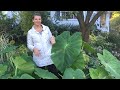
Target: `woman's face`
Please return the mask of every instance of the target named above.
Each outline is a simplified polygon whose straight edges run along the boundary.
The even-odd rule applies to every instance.
[[[41,25],[41,16],[34,16],[33,21],[34,25],[38,25],[36,26]]]

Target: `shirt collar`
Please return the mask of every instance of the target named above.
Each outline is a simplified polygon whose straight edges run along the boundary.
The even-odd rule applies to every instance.
[[[34,26],[33,24],[32,29],[33,31],[37,33],[40,33],[36,31],[34,27]],[[45,28],[43,24],[41,24],[42,28],[42,32],[43,30],[44,32]]]

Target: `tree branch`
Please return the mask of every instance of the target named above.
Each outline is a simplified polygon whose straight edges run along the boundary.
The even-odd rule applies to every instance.
[[[77,18],[80,24],[80,28],[81,27],[85,28],[84,18],[83,13],[83,11],[79,11],[77,14]]]
[[[95,21],[103,14],[107,11],[98,11],[98,12],[92,19],[88,25],[89,28],[91,25],[94,25]]]
[[[93,11],[87,11],[87,15],[86,18],[85,23],[88,24],[93,13]]]

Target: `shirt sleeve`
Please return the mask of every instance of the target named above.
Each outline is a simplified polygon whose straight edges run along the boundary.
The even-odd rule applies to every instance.
[[[34,47],[32,39],[30,32],[28,32],[27,35],[27,44],[28,50],[29,48],[32,52]]]
[[[49,38],[53,37],[52,36],[52,34],[49,28],[50,27],[46,27],[48,28]]]

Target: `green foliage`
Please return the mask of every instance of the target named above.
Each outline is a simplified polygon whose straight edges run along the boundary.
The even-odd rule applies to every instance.
[[[17,56],[17,58],[16,56],[14,60],[13,58],[13,62],[15,66],[15,75],[17,75],[17,71],[18,69],[23,72],[26,73],[32,74],[34,70],[34,64],[30,62],[28,62],[25,60],[23,60],[25,59],[20,56]],[[27,56],[26,55],[26,57],[27,57]]]
[[[35,79],[35,78],[28,74],[25,74],[21,75],[22,76],[18,79]]]
[[[116,30],[120,32],[120,11],[115,11],[112,13],[112,17],[110,21],[110,27],[112,30]]]
[[[59,35],[65,31],[68,31],[72,34],[76,33],[74,32],[79,32],[80,28],[79,30],[79,26],[74,26],[70,24],[71,25],[59,25],[55,26],[55,30],[56,30],[58,35]]]
[[[21,20],[20,24],[22,29],[24,32],[24,34],[26,34],[28,30],[32,27],[33,22],[32,21],[33,11],[22,11],[18,14],[20,14]]]
[[[81,54],[83,54],[83,58],[85,62],[86,63],[87,63],[91,60],[89,60],[89,56],[84,52]]]
[[[85,64],[86,60],[85,62],[86,58],[85,60],[83,53],[81,52],[77,58],[76,56],[76,59],[73,63],[71,67],[75,70],[76,69],[81,69],[81,70],[85,69],[86,63]]]
[[[48,20],[48,14],[45,10],[45,12],[41,11],[38,11],[42,16],[43,21],[42,22],[43,24],[48,25],[53,32],[53,34],[55,29],[56,33],[56,43],[53,47],[52,52],[52,58],[58,70],[59,69],[63,74],[63,79],[85,79],[87,76],[87,74],[90,75],[90,78],[95,79],[103,79],[116,78],[116,79],[120,78],[120,65],[119,67],[120,62],[109,52],[103,49],[103,54],[99,54],[102,53],[102,49],[106,48],[107,49],[113,51],[113,48],[119,51],[119,31],[115,32],[111,32],[107,34],[96,36],[92,34],[91,36],[90,34],[91,40],[91,45],[82,41],[81,34],[81,33],[75,31],[79,31],[78,27],[76,28],[75,28],[71,26],[64,26],[60,25],[59,27],[55,25]],[[32,57],[27,55],[28,51],[26,46],[20,43],[19,47],[17,49],[17,46],[13,46],[15,42],[12,40],[10,43],[8,37],[12,37],[12,33],[18,36],[23,34],[21,32],[17,32],[22,28],[26,32],[31,28],[32,24],[32,16],[35,11],[21,11],[21,22],[17,27],[17,25],[14,20],[16,19],[9,19],[5,16],[1,14],[0,16],[2,16],[0,23],[0,27],[5,29],[1,29],[0,40],[0,62],[1,60],[0,69],[0,78],[3,79],[35,79],[37,74],[38,78],[48,79],[58,79],[55,75],[46,70],[43,70],[39,68],[35,69],[34,66],[35,66],[33,60],[32,62]],[[3,33],[3,31],[7,31],[7,29],[9,33],[10,29],[12,31],[8,35]],[[97,59],[96,55],[96,52],[101,52],[97,54],[99,55]],[[98,62],[99,57],[100,60]],[[101,65],[102,63],[102,67],[100,67]],[[12,67],[12,68],[9,67],[13,66]],[[119,27],[119,22],[118,25]],[[85,72],[88,71],[87,73]]]
[[[0,63],[4,63],[6,61],[11,61],[12,56],[14,56],[15,55],[15,51],[14,51],[16,48],[16,46],[14,46],[10,43],[9,42],[8,35],[7,34],[3,34],[1,35],[0,36],[0,43],[1,41],[0,48]]]
[[[14,18],[10,18],[3,14],[2,13],[1,11],[0,13],[0,33],[7,32],[5,33],[11,32],[11,31],[16,24],[16,18],[12,17]]]
[[[98,57],[91,55],[93,56],[89,56],[89,61],[87,65],[87,68],[95,68],[101,66],[101,64],[98,58]]]
[[[120,33],[118,31],[114,30],[113,30],[108,33],[102,33],[102,32],[98,34],[100,35],[96,36],[93,34],[90,35],[90,45],[95,48],[93,49],[97,52],[102,53],[102,51],[104,48],[108,50],[115,56],[119,59],[120,59],[120,48],[119,50],[120,46],[120,41],[119,43],[120,39],[119,36],[120,38]],[[86,49],[85,51],[87,51]]]
[[[105,70],[109,72],[112,77],[116,79],[120,79],[120,61],[115,57],[108,51],[104,49],[103,51],[103,55],[99,53],[97,54],[99,59],[101,62],[101,64],[103,64],[105,68]]]
[[[0,48],[1,53],[3,50],[4,49],[8,46],[9,42],[9,40],[6,34],[1,34],[0,37],[0,43],[1,41]],[[2,59],[2,56],[1,57]]]
[[[4,75],[7,70],[7,65],[0,64],[0,76]]]
[[[64,32],[60,35],[56,37],[56,45],[55,43],[52,49],[52,56],[51,56],[53,61],[58,69],[62,72],[64,72],[65,68],[70,67],[76,59],[76,58],[79,54],[81,50],[82,42],[81,36],[80,33],[76,32],[78,33],[74,33],[71,37],[70,34],[70,32],[66,31]]]
[[[83,71],[79,69],[74,70],[71,68],[67,68],[64,73],[63,78],[64,79],[85,79],[85,75]]]
[[[107,33],[101,33],[97,36],[93,35],[91,35],[91,38],[90,45],[95,48],[93,49],[97,52],[94,53],[100,52],[98,53],[102,53],[102,51],[105,47],[106,49],[111,51],[113,46],[113,43],[109,41],[108,36],[110,35]],[[92,39],[93,38],[95,39]]]
[[[110,43],[108,45],[109,48],[106,49],[109,50],[113,55],[119,59],[120,59],[120,41],[119,43],[120,39],[120,32],[116,30],[112,30],[112,32],[111,30],[106,39],[106,42]]]
[[[83,48],[87,53],[91,53],[92,54],[96,53],[95,49],[88,43],[84,42],[83,43]]]
[[[105,37],[104,37],[100,35],[98,36],[96,36],[97,41],[95,42],[96,46],[102,46],[104,48],[105,45],[104,45],[106,41],[105,42]]]
[[[52,73],[47,70],[44,70],[39,68],[35,68],[35,72],[33,72],[41,78],[46,79],[58,79],[57,76],[56,76]]]
[[[90,39],[90,43],[94,43],[98,40],[97,39],[96,35],[92,33],[92,34],[89,35]]]
[[[7,78],[5,79],[12,78],[10,79],[15,78],[16,78],[16,79],[20,77],[16,75],[19,75],[25,73],[27,73],[32,74],[32,73],[34,70],[34,62],[33,64],[32,59],[30,56],[29,57],[25,51],[27,50],[22,50],[23,49],[25,48],[26,49],[26,47],[24,45],[19,48],[18,49],[22,51],[19,52],[18,50],[19,54],[18,56],[17,50],[16,51],[17,46],[11,45],[11,43],[9,43],[9,40],[6,36],[6,34],[2,34],[1,36],[0,53],[0,57],[1,55],[0,59],[2,64],[1,65],[3,66],[0,66],[1,70],[0,71],[2,76],[0,78],[2,79]],[[7,65],[7,71],[6,69],[5,65],[6,67]],[[22,56],[19,56],[20,54]],[[15,77],[14,75],[15,72]]]
[[[28,52],[28,48],[23,44],[21,44],[17,50],[18,54],[27,54]]]
[[[96,69],[92,68],[89,69],[90,75],[92,79],[110,79],[110,76],[109,76],[107,71],[102,67],[97,67]]]
[[[7,37],[7,39],[4,40],[6,40],[4,43],[7,41],[8,41],[8,38],[10,40],[14,40],[14,36],[16,35],[17,37],[21,34],[21,30],[20,26],[16,21],[18,17],[17,15],[15,16],[12,12],[13,17],[11,18],[7,17],[7,16],[0,13],[0,18],[1,16],[0,21],[0,36],[3,36],[4,33],[5,39]],[[3,43],[3,42],[2,41],[2,43]]]
[[[11,78],[11,73],[7,74],[8,73],[3,73],[5,74],[1,76],[0,79],[11,79],[12,77]],[[6,70],[6,72],[7,72],[7,71]]]
[[[114,44],[116,44],[117,48],[120,48],[120,41],[119,43],[120,39],[120,33],[117,31],[111,31],[108,36],[107,41],[110,42]]]
[[[1,50],[0,54],[9,53],[17,48],[17,46],[9,45],[5,48],[6,49]]]
[[[7,36],[11,42],[11,40],[14,40],[15,42],[19,42],[15,39],[21,36],[22,34],[23,36],[23,30],[22,32],[21,27],[18,21],[19,17],[19,15],[14,13],[18,12],[16,11],[11,11],[12,13],[12,17],[10,17],[10,18],[6,15],[1,14],[1,11],[0,14],[0,35],[5,34],[9,34]]]

